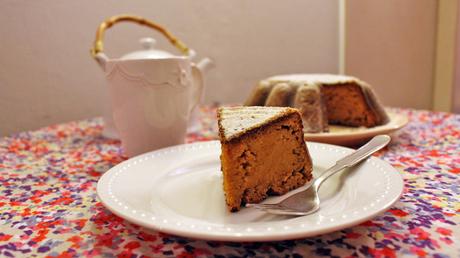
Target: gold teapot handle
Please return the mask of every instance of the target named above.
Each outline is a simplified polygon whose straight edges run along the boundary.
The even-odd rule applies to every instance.
[[[124,14],[126,15],[121,15],[113,16],[109,18],[100,24],[96,33],[96,37],[93,48],[90,50],[92,55],[94,59],[98,53],[103,51],[103,44],[105,30],[108,29],[118,22],[126,21],[133,22],[152,28],[160,32],[177,48],[185,55],[189,55],[189,48],[185,44],[175,37],[167,30],[161,26],[151,21],[144,18],[138,16],[130,15]]]

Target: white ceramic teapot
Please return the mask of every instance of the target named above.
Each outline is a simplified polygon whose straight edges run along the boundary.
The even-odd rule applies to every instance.
[[[190,60],[195,56],[194,51],[189,49],[169,32],[159,25],[140,17],[128,15],[118,15],[110,18],[101,24],[97,30],[95,43],[91,53],[105,73],[111,101],[111,114],[105,117],[105,134],[114,137],[118,134],[126,154],[132,156],[156,149],[177,144],[183,143],[190,116],[195,106],[201,101],[204,90],[202,73],[213,65],[209,58],[202,59],[197,65]],[[135,22],[155,29],[163,34],[184,55],[174,55],[167,52],[154,49],[155,41],[151,38],[140,39],[145,50],[130,53],[118,59],[110,59],[103,52],[103,38],[105,30],[122,21]]]

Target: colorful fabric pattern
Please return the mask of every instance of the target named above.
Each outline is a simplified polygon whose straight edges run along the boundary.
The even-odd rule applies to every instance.
[[[356,256],[379,257],[416,256],[425,257],[460,257],[460,115],[403,109],[392,109],[408,116],[411,123],[394,135],[392,144],[377,155],[399,170],[404,178],[405,190],[400,200],[391,208],[373,219],[351,228],[315,237],[288,241],[257,243],[237,243],[195,240],[148,230],[128,222],[114,215],[101,204],[96,195],[97,181],[105,171],[127,158],[123,156],[119,141],[102,137],[102,119],[98,118],[51,126],[36,131],[20,133],[0,139],[0,257],[176,257],[266,257],[302,257],[320,256],[347,257]],[[187,142],[216,139],[215,107],[201,107],[198,128],[188,134]]]

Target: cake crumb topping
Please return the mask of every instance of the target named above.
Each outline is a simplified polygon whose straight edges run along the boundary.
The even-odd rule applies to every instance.
[[[365,83],[354,77],[345,75],[325,74],[290,74],[288,75],[280,75],[271,77],[266,80],[273,82],[294,82],[310,84],[336,84],[343,83],[356,82],[361,84]]]
[[[219,130],[221,131],[224,140],[228,141],[239,136],[252,129],[277,119],[280,117],[290,113],[297,112],[295,109],[287,107],[275,107],[249,106],[239,106],[237,107],[222,107],[218,109]]]

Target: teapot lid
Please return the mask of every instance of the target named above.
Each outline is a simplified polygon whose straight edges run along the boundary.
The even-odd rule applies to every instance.
[[[148,37],[144,38],[142,38],[138,41],[142,44],[143,50],[135,51],[127,54],[121,57],[122,60],[143,59],[159,59],[175,57],[176,56],[166,51],[155,49],[154,46],[156,42],[156,40],[152,38]]]

